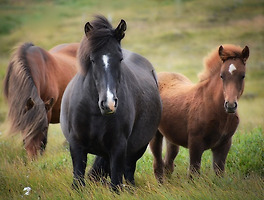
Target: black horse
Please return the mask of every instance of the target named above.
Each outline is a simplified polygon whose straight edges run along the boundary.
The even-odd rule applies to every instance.
[[[81,42],[78,52],[78,58],[81,70],[72,80],[67,87],[62,100],[61,113],[60,119],[63,132],[70,145],[70,149],[73,165],[73,171],[74,177],[73,186],[84,185],[84,177],[87,160],[87,153],[95,154],[97,156],[89,175],[97,180],[102,177],[110,175],[112,188],[115,189],[122,184],[123,174],[127,182],[134,184],[134,174],[137,160],[143,155],[149,142],[156,132],[161,116],[161,102],[155,72],[150,62],[141,56],[121,48],[120,41],[125,35],[126,23],[123,19],[115,30],[104,16],[97,16],[95,20],[91,23],[87,22],[84,28],[85,35]]]

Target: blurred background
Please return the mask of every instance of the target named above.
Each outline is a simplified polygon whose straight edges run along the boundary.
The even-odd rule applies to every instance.
[[[133,0],[129,1],[117,0],[112,1],[108,0],[101,1],[93,0],[0,0],[0,101],[0,132],[4,132],[6,128],[7,103],[3,97],[3,81],[11,54],[18,45],[25,42],[31,42],[47,50],[58,44],[64,43],[79,42],[83,35],[83,27],[86,22],[92,20],[95,14],[101,14],[107,17],[112,23],[115,28],[122,18],[127,22],[126,36],[122,41],[122,47],[141,54],[151,61],[158,72],[163,71],[179,72],[190,78],[194,83],[198,81],[197,75],[203,68],[203,58],[210,52],[222,44],[229,43],[242,46],[248,45],[250,49],[250,56],[247,64],[246,85],[244,93],[239,103],[239,113],[241,117],[240,130],[249,131],[256,127],[264,127],[264,8],[264,0],[224,0],[220,1],[202,0]]]

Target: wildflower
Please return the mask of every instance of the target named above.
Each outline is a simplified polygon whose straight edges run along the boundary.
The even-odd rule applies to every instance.
[[[23,195],[29,195],[29,194],[32,189],[30,187],[26,187],[22,190],[26,193]]]

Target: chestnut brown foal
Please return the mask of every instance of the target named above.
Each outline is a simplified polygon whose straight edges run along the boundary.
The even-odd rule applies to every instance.
[[[202,154],[206,149],[211,149],[213,154],[213,167],[216,174],[221,175],[223,174],[227,155],[231,145],[232,137],[235,132],[239,122],[239,117],[237,113],[238,101],[243,92],[246,69],[246,61],[249,56],[249,49],[247,46],[243,49],[233,45],[224,45],[215,50],[206,58],[204,71],[200,76],[200,80],[197,84],[193,84],[190,80],[181,74],[173,73],[158,73],[159,88],[163,104],[162,118],[157,133],[150,143],[150,147],[154,157],[154,161],[153,165],[155,175],[159,182],[163,182],[163,173],[165,168],[166,173],[171,174],[174,169],[174,160],[177,155],[179,150],[179,145],[189,149],[190,163],[189,169],[191,175],[194,171],[199,173]],[[164,136],[166,140],[167,148],[164,162],[162,158],[162,141]]]

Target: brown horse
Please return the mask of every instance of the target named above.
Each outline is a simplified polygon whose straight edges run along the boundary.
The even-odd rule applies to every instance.
[[[4,93],[9,105],[9,109],[8,118],[11,124],[9,133],[21,132],[26,150],[30,158],[36,158],[39,150],[41,155],[45,149],[47,141],[47,133],[49,123],[59,123],[61,99],[64,91],[68,83],[77,72],[76,55],[79,44],[75,43],[69,44],[62,44],[55,47],[48,51],[36,46],[31,43],[25,43],[18,48],[14,53],[9,64],[4,82]]]
[[[204,71],[200,76],[200,80],[197,84],[193,84],[189,79],[182,75],[175,73],[158,73],[159,88],[163,104],[162,118],[159,126],[159,130],[149,145],[154,156],[154,161],[153,165],[156,178],[161,182],[163,181],[163,174],[164,168],[166,173],[171,174],[174,169],[174,160],[177,155],[179,150],[179,145],[189,149],[190,163],[190,175],[195,172],[199,173],[202,154],[206,149],[211,149],[213,154],[213,167],[216,174],[222,175],[224,171],[225,161],[231,145],[231,139],[239,123],[239,118],[236,111],[238,106],[237,101],[243,92],[246,67],[246,61],[249,56],[249,48],[246,46],[243,50],[239,47],[232,45],[224,45],[210,54],[205,61],[205,66]],[[164,162],[162,158],[162,143],[163,135],[166,139],[167,149]]]

